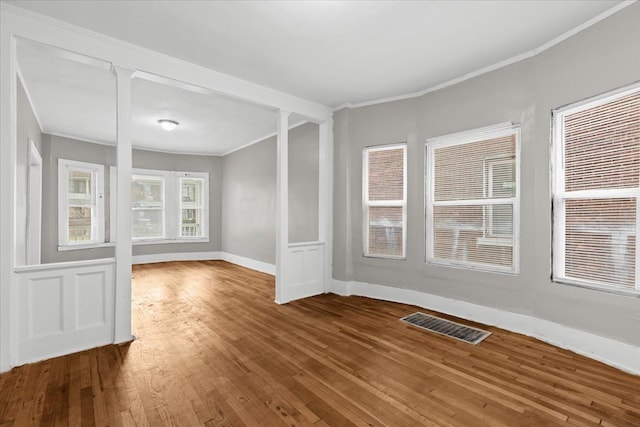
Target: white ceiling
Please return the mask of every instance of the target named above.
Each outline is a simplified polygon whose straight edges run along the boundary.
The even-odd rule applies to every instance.
[[[228,74],[329,106],[334,106],[396,96],[431,88],[537,48],[617,5],[619,1],[578,0],[532,1],[216,1],[14,1],[9,3]]]
[[[330,106],[381,99],[425,90],[499,63],[537,48],[617,5],[619,1],[576,0],[536,1],[138,1],[76,1],[58,0],[54,1],[7,1],[14,5],[285,92]],[[132,85],[134,147],[163,151],[218,155],[227,153],[271,135],[276,131],[275,113],[268,109],[193,87],[164,79],[148,76],[134,79]],[[44,132],[109,144],[115,144],[115,79],[107,63],[21,40],[18,50],[18,60],[31,100]],[[173,133],[162,130],[156,121],[163,118],[176,120],[181,123]],[[289,122],[294,125],[303,122],[303,118],[293,115]]]
[[[133,141],[135,147],[161,151],[218,155],[224,154],[274,133],[276,129],[276,114],[268,109],[209,92],[195,87],[168,81],[164,83],[135,77],[132,81],[132,103]],[[116,83],[108,63],[26,41],[20,40],[18,44],[18,63],[36,114],[45,133],[67,136],[79,139],[113,145],[116,141]],[[164,131],[156,122],[163,118],[175,120],[180,123],[176,130],[170,132]],[[302,118],[292,115],[289,122],[295,124],[301,122]]]

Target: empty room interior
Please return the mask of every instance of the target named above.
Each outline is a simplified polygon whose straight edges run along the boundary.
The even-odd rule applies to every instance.
[[[480,1],[2,1],[0,14],[0,426],[56,425],[137,426],[640,426],[640,252],[636,247],[640,210],[640,3],[635,0]]]

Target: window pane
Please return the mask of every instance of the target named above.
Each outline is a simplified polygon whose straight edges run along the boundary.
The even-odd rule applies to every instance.
[[[499,194],[492,194],[492,188],[488,185],[491,181],[491,171],[496,179],[493,189],[503,188],[509,190],[515,191],[515,171],[510,175],[508,164],[500,167],[506,160],[515,159],[515,148],[516,136],[512,134],[506,136],[485,140],[442,147],[434,149],[434,201],[481,199],[489,197],[502,197],[504,190],[500,190]],[[514,197],[511,193],[507,197]]]
[[[92,197],[92,179],[93,173],[89,171],[74,170],[70,169],[68,175],[68,201],[69,205],[87,205],[89,206],[93,204]]]
[[[368,153],[368,192],[370,201],[381,200],[403,200],[404,196],[404,146],[399,148],[379,150],[369,150]]]
[[[516,196],[515,175],[515,162],[512,158],[507,160],[493,160],[487,162],[488,196],[490,198],[510,198]]]
[[[513,219],[513,205],[480,205],[476,206],[434,206],[434,218],[433,255],[435,259],[457,261],[469,264],[480,264],[510,268],[513,264],[513,248],[512,241]],[[491,238],[500,236],[504,240],[496,240]],[[486,220],[485,213],[490,213],[490,218]],[[491,233],[500,233],[497,236]]]
[[[625,198],[623,199],[595,199],[565,200],[566,223],[565,228],[565,275],[569,278],[575,278],[614,286],[630,288],[634,288],[636,239],[636,198]]]
[[[202,206],[203,198],[203,179],[181,178],[181,187],[182,201],[183,205]]]
[[[512,238],[513,230],[513,205],[509,204],[499,204],[497,205],[489,205],[485,207],[486,217],[486,227],[487,225],[486,233],[487,237],[503,237]]]
[[[160,209],[134,209],[132,212],[132,220],[133,238],[160,238],[164,237],[164,212]]]
[[[640,166],[640,90],[636,92],[612,101],[568,115],[564,116],[564,133],[565,181],[566,191],[614,188],[634,188],[639,186]]]
[[[187,209],[182,209],[181,237],[202,237],[202,209],[189,208]]]
[[[164,179],[161,177],[152,177],[132,176],[132,205],[134,208],[139,207],[164,207]]]
[[[88,242],[92,240],[92,207],[69,207],[69,221],[68,242]]]
[[[369,207],[368,227],[369,239],[368,254],[373,255],[400,256],[404,256],[403,249],[403,207]]]

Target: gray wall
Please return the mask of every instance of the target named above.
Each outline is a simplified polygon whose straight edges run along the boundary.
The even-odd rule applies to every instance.
[[[45,263],[114,257],[114,247],[109,247],[64,251],[57,251],[58,235],[57,226],[58,216],[58,201],[57,197],[58,179],[57,167],[59,158],[101,164],[105,165],[105,213],[107,218],[106,231],[108,236],[109,224],[109,166],[116,166],[116,149],[112,146],[101,145],[52,135],[44,135],[43,153],[43,177],[49,177],[44,180],[43,191],[43,221],[42,262]],[[133,150],[133,168],[201,172],[208,172],[210,197],[209,204],[209,233],[210,241],[206,243],[178,243],[143,245],[134,245],[133,250],[134,256],[164,253],[220,251],[220,235],[221,213],[220,207],[221,193],[221,159],[214,156],[179,155],[138,150]]]
[[[418,98],[353,109],[343,109],[335,114],[335,158],[333,274],[336,279],[361,281],[421,291],[463,301],[534,316],[640,346],[640,299],[553,283],[550,279],[551,263],[551,217],[549,160],[551,109],[632,83],[640,78],[640,4],[633,5],[537,56]],[[424,146],[426,138],[499,123],[506,121],[521,123],[522,129],[521,166],[521,271],[519,275],[497,274],[424,264]],[[402,142],[408,143],[408,220],[406,260],[376,260],[362,257],[362,176],[361,151],[364,146]]]
[[[275,220],[276,160],[276,136],[222,157],[222,251],[275,265]],[[289,242],[317,241],[318,237],[318,177],[319,127],[311,122],[289,131]]]
[[[17,144],[16,167],[16,208],[15,212],[16,216],[16,265],[24,265],[26,261],[27,222],[28,216],[28,176],[29,172],[28,168],[30,160],[29,155],[29,140],[32,140],[42,156],[42,136],[39,125],[29,102],[24,88],[20,80],[21,79],[17,79]]]
[[[109,166],[116,166],[116,152],[115,147],[96,144],[78,140],[45,134],[43,142],[43,199],[42,256],[41,263],[50,263],[115,257],[114,247],[107,247],[65,251],[58,251],[58,158],[66,159],[105,165],[105,213],[108,217],[109,209]],[[106,230],[110,229],[107,222]]]
[[[133,256],[164,253],[193,252],[219,251],[221,247],[221,185],[222,177],[221,158],[213,156],[179,155],[133,149],[133,167],[136,168],[209,173],[209,243],[180,243],[145,245],[134,245],[133,250]]]
[[[289,184],[288,188],[289,194],[289,243],[318,241],[319,179],[319,125],[312,123],[308,123],[289,131],[289,148],[288,152],[289,162],[288,172],[289,176]]]

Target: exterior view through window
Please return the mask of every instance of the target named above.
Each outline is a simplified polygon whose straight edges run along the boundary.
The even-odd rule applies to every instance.
[[[406,144],[389,145],[365,148],[363,152],[363,205],[364,219],[363,236],[364,255],[370,257],[395,258],[405,258],[406,228]]]
[[[103,165],[59,159],[58,164],[59,229],[58,238],[60,246],[67,246],[93,244],[102,242],[104,238],[104,196],[103,191],[104,170]]]
[[[190,178],[180,177],[181,197],[181,237],[200,237],[203,235],[202,216],[204,205],[204,199],[203,188],[204,178]]]
[[[164,191],[165,182],[163,177],[134,175],[132,177],[132,238],[137,239],[162,238],[165,236],[164,227],[165,196]]]
[[[427,261],[440,264],[514,273],[518,271],[518,255],[519,193],[518,189],[519,149],[519,128],[510,124],[504,124],[451,135],[429,139],[426,146],[426,219]]]
[[[634,86],[565,107],[554,111],[553,158],[553,276],[555,281],[612,289],[640,292],[636,268],[639,262],[636,247],[640,189],[640,86]]]

